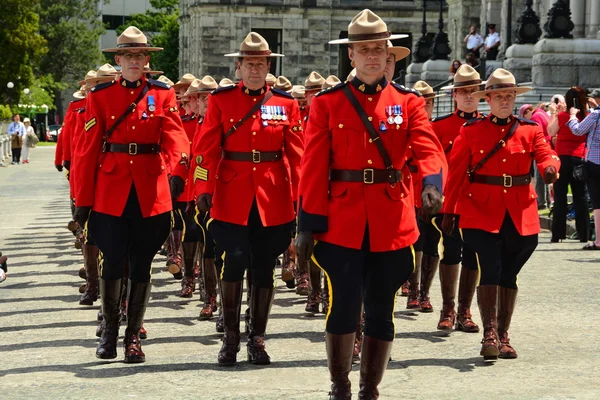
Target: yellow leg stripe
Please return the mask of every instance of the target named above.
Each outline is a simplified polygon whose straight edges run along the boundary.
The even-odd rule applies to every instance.
[[[437,217],[433,217],[431,222],[432,224],[435,228],[440,234],[440,239],[438,245],[438,251],[440,260],[444,260],[444,251],[445,251],[443,238],[443,234],[442,230],[436,225]]]
[[[475,252],[475,253],[477,264],[479,275],[478,273],[478,278],[476,286],[477,288],[480,284],[481,274],[481,268],[480,263],[479,256],[477,252]]]
[[[183,217],[182,213],[180,209],[178,209],[177,212],[178,212],[181,219],[183,228],[182,231],[182,242],[186,241],[185,240],[186,230],[187,229],[185,220]]]
[[[226,264],[225,266],[225,264],[226,252],[224,251],[222,255],[223,265],[221,270],[220,279],[221,280],[223,280],[224,272]]]
[[[103,275],[103,271],[104,259],[102,251],[99,251],[98,256],[98,262],[99,276],[102,277]]]
[[[412,255],[413,263],[413,269],[412,273],[414,273],[416,269],[416,253],[413,245],[410,246]]]
[[[331,280],[325,269],[321,267],[315,256],[313,250],[313,254],[311,256],[312,261],[314,262],[316,266],[322,270],[327,281],[328,285],[329,303],[329,307],[327,311],[326,316],[325,323],[327,324],[328,319],[330,315],[332,308],[334,299],[333,295],[333,291],[332,284]],[[315,240],[315,246],[317,245],[318,241]]]
[[[175,223],[174,218],[174,214],[172,210],[170,211],[171,221],[171,231],[173,230]]]
[[[206,228],[208,229],[210,224],[211,224],[214,219],[213,218],[209,218],[209,219],[206,223]]]

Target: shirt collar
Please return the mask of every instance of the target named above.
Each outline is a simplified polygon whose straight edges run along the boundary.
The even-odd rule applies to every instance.
[[[129,88],[138,88],[142,86],[144,82],[144,79],[142,78],[138,80],[134,81],[129,81],[121,77],[120,80],[120,84],[122,87]]]
[[[388,82],[384,76],[376,85],[369,85],[363,82],[356,76],[350,83],[359,91],[366,94],[376,94],[381,92],[388,84]]]
[[[479,116],[479,112],[478,111],[472,112],[465,112],[458,109],[457,109],[455,113],[458,117],[469,120],[472,119],[476,118]]]
[[[243,85],[240,86],[243,93],[244,93],[251,96],[260,96],[266,93],[267,92],[267,88],[266,83],[263,87],[257,90],[252,90],[248,88]]]
[[[489,117],[490,121],[495,124],[497,125],[504,126],[509,125],[515,118],[512,116],[510,116],[506,118],[499,118],[497,117],[492,114],[490,114]]]

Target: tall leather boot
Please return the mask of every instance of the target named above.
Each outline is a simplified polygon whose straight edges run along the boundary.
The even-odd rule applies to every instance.
[[[329,285],[327,279],[325,279],[324,282],[322,296],[321,300],[322,304],[322,313],[326,315],[329,311],[330,302],[329,301],[330,296],[329,289]]]
[[[145,355],[142,350],[141,341],[139,336],[139,332],[142,326],[144,317],[151,291],[151,283],[140,283],[129,280],[128,287],[127,327],[124,340],[125,360],[126,363],[140,363],[145,362]]]
[[[233,366],[236,362],[237,354],[240,349],[240,332],[239,328],[241,305],[243,282],[229,282],[221,281],[222,289],[222,304],[223,320],[225,332],[222,339],[223,343],[218,355],[218,364],[225,366]]]
[[[206,259],[205,257],[202,269],[202,273],[204,277],[205,285],[204,306],[200,312],[199,319],[202,320],[207,320],[212,318],[215,311],[217,311],[217,278],[214,259]]]
[[[321,270],[311,260],[309,264],[310,288],[310,292],[308,296],[305,311],[313,316],[319,312],[319,307],[321,296],[322,289],[321,288]]]
[[[359,400],[375,400],[379,398],[378,386],[382,379],[388,363],[393,343],[393,341],[382,341],[365,335],[361,354],[360,377],[359,385],[360,389],[358,397]]]
[[[426,313],[433,312],[433,308],[430,300],[429,293],[431,285],[437,271],[440,261],[439,257],[434,257],[423,255],[421,266],[421,277],[419,298],[420,306],[420,311]]]
[[[169,236],[169,252],[167,257],[167,261],[168,271],[177,279],[182,279],[182,240],[183,232],[179,230],[173,230]]]
[[[270,311],[274,296],[275,288],[259,288],[252,284],[251,302],[250,305],[250,318],[248,338],[247,349],[248,361],[256,365],[266,365],[270,364],[270,358],[265,349],[264,338],[265,333]]]
[[[499,354],[498,341],[497,307],[498,297],[498,286],[494,285],[484,285],[477,288],[478,303],[484,330],[482,343],[482,347],[480,353],[483,356],[484,360],[493,360],[497,359]]]
[[[117,357],[117,352],[116,348],[119,328],[119,310],[121,295],[122,283],[122,279],[111,280],[99,279],[102,304],[103,323],[103,327],[96,353],[96,358],[107,359],[113,359]]]
[[[281,271],[281,278],[286,284],[289,289],[293,289],[296,284],[295,280],[296,268],[296,255],[294,241],[292,240],[287,250],[283,253],[283,257]]]
[[[454,264],[452,265],[444,265],[440,266],[439,272],[443,304],[443,307],[440,313],[440,318],[437,327],[440,330],[451,330],[454,326],[456,316],[455,309],[455,300],[458,283],[459,269],[459,264]]]
[[[195,261],[196,249],[198,245],[197,241],[192,243],[182,243],[183,252],[184,258],[183,257],[184,267],[184,276],[182,282],[182,286],[180,294],[180,297],[188,298],[192,297],[195,290],[195,279],[194,275]]]
[[[500,287],[498,295],[498,333],[500,342],[499,349],[499,357],[505,359],[512,359],[517,358],[517,353],[511,345],[508,332],[515,307],[517,294],[518,290],[508,288]]]
[[[348,376],[352,368],[352,362],[355,337],[355,333],[341,334],[336,334],[326,333],[326,349],[327,353],[328,367],[330,374],[330,379],[332,383],[329,395],[329,400],[350,400],[352,396],[351,389],[351,383]]]
[[[364,334],[363,330],[364,318],[364,306],[362,303],[361,306],[358,317],[356,330],[355,335],[355,342],[353,352],[353,363],[359,363],[361,355],[362,345]]]
[[[421,265],[423,257],[423,251],[415,252],[415,266],[414,270],[409,279],[409,288],[406,309],[417,309],[421,307],[419,300],[419,288],[421,269]]]
[[[307,296],[310,292],[310,289],[309,262],[302,264],[298,264],[296,267],[296,294],[303,296]]]
[[[458,296],[458,309],[455,329],[461,331],[474,333],[479,332],[479,327],[472,319],[470,308],[479,278],[479,271],[466,268],[463,265],[461,269]]]
[[[250,310],[252,291],[252,273],[250,269],[247,269],[246,274],[246,309],[244,315],[245,335],[248,335],[250,331],[249,325],[251,316],[250,315],[251,311]]]
[[[97,246],[93,245],[84,244],[83,248],[84,264],[85,265],[87,282],[86,288],[80,299],[79,304],[82,305],[92,305],[98,298],[98,260],[99,250]]]

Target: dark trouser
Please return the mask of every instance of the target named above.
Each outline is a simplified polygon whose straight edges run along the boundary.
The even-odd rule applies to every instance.
[[[171,213],[169,212],[146,218],[142,216],[135,187],[132,185],[130,193],[123,214],[119,217],[93,211],[90,216],[88,223],[88,232],[96,243],[101,252],[100,269],[100,277],[106,280],[115,280],[123,278],[125,265],[129,264],[129,277],[133,282],[144,283],[150,282],[151,274],[151,265],[154,257],[168,236],[171,228]]]
[[[420,242],[422,239],[422,250],[424,255],[432,257],[439,257],[438,247],[440,239],[440,234],[431,221],[424,221],[419,218]]]
[[[11,150],[12,154],[12,158],[13,162],[20,162],[22,148],[12,148]]]
[[[243,280],[244,273],[248,268],[252,277],[252,284],[259,288],[274,288],[274,270],[277,257],[288,248],[291,238],[291,223],[267,227],[263,226],[255,200],[251,209],[247,226],[239,225],[217,220],[213,220],[208,223],[208,228],[218,247],[223,249],[225,256],[224,264],[221,273],[221,279],[226,282],[239,282]]]
[[[499,233],[492,233],[478,229],[462,229],[464,242],[476,252],[480,273],[480,286],[489,285],[498,285],[505,288],[517,289],[517,275],[533,253],[538,243],[538,235],[521,236],[517,230],[507,211]]]
[[[356,332],[361,300],[364,300],[365,320],[364,335],[384,341],[392,341],[395,335],[394,320],[394,305],[397,292],[402,284],[409,278],[414,269],[414,255],[412,247],[386,252],[371,252],[368,239],[368,229],[366,230],[362,249],[356,250],[321,241],[316,244],[314,249],[313,260],[325,273],[328,281],[330,293],[330,306],[326,321],[326,332],[341,335]]]
[[[492,49],[491,49],[485,54],[487,54],[486,59],[489,60],[496,60],[499,53],[499,49],[497,47]]]
[[[600,165],[588,161],[586,162],[587,180],[587,185],[593,209],[595,210],[600,209]],[[600,221],[596,221],[596,223],[600,223]]]
[[[443,218],[443,214],[435,217],[431,222],[438,231],[438,238],[441,234],[442,253],[440,255],[441,258],[440,265],[456,265],[462,263],[463,267],[473,270],[477,270],[477,263],[475,253],[469,246],[464,245],[460,232],[458,228],[459,218],[457,218],[454,230],[450,236],[441,232],[441,222]]]
[[[576,165],[580,165],[584,162],[581,158],[561,155],[560,158],[561,163],[558,180],[554,184],[554,205],[552,225],[552,239],[557,240],[566,238],[567,197],[569,184],[571,186],[576,219],[576,230],[581,241],[587,241],[589,236],[589,216],[586,196],[585,193],[585,182],[576,180],[573,176],[573,170]]]
[[[202,232],[200,226],[197,225],[191,216],[186,213],[187,203],[185,202],[176,202],[174,207],[173,212],[174,223],[173,230],[179,230],[183,232],[182,239],[183,243],[194,243],[200,241],[202,238]]]
[[[535,181],[535,190],[538,197],[537,202],[538,208],[548,207],[549,208],[551,204],[549,186],[545,184],[542,175],[537,167],[534,161]]]

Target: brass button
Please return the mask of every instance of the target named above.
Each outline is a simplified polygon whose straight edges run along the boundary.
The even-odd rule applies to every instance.
[[[533,193],[531,196],[532,200],[534,197]]]
[[[472,193],[469,193],[469,197],[472,197]]]
[[[252,135],[256,136],[254,135],[258,134],[256,132],[252,132]]]
[[[372,164],[373,162],[373,161],[369,159],[367,162],[368,164]]]
[[[412,149],[412,146],[410,145],[407,147],[410,149]]]
[[[505,132],[505,129],[502,129],[501,132]]]
[[[133,164],[134,161],[132,160],[130,160],[130,164]]]
[[[508,160],[504,159],[501,161],[505,162]]]
[[[188,142],[190,143],[191,146],[193,142],[192,141]]]
[[[404,196],[404,193],[401,193],[401,198],[405,197]]]
[[[234,120],[232,119],[230,119],[230,122],[234,122]]]
[[[343,128],[344,125],[340,123],[338,126],[340,129]]]
[[[256,171],[256,167],[253,167],[253,171]]]
[[[102,164],[100,164],[99,166],[101,169],[102,165]]]
[[[525,154],[527,152],[524,150],[522,150],[522,153]]]
[[[372,143],[374,141],[371,139],[369,139],[369,143]]]
[[[131,93],[129,94],[132,94],[133,96],[134,92],[133,90],[129,92]]]
[[[368,100],[371,101],[374,99],[372,97],[368,97]]]
[[[161,170],[165,170],[165,166],[163,166],[165,165],[161,166]]]
[[[480,150],[480,153],[483,154],[484,152],[484,150]]]
[[[288,181],[290,179],[287,177],[285,177],[285,181]]]
[[[507,190],[505,188],[503,192],[506,193],[507,193]]]
[[[453,141],[449,141],[450,146],[452,143],[453,145]]]
[[[258,117],[255,115],[253,115],[253,118],[256,119]]]
[[[131,129],[134,130],[135,130],[135,126],[132,126]]]
[[[370,115],[368,118],[369,121],[372,121],[373,119]]]
[[[253,101],[256,102],[258,100],[255,98],[253,98]]]
[[[112,118],[114,121],[115,117],[116,116],[111,116],[111,120]]]

